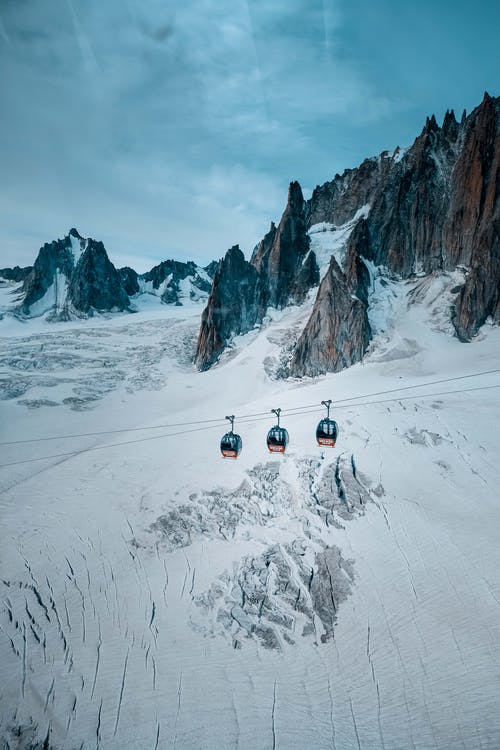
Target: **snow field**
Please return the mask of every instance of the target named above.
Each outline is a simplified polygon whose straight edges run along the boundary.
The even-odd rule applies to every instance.
[[[389,279],[389,294],[379,303],[377,335],[364,362],[343,372],[314,379],[278,381],[271,376],[290,330],[305,323],[307,305],[271,315],[263,328],[238,338],[219,366],[206,373],[193,372],[183,354],[186,340],[193,340],[199,308],[166,308],[96,321],[28,327],[5,320],[3,369],[7,380],[17,378],[10,361],[43,362],[41,343],[59,353],[55,385],[30,383],[24,395],[1,401],[1,441],[222,417],[214,429],[88,452],[84,449],[152,436],[152,431],[2,447],[1,464],[76,449],[77,455],[0,469],[2,552],[0,698],[0,737],[13,746],[13,730],[22,726],[25,746],[48,737],[53,748],[313,748],[359,749],[497,748],[500,743],[499,548],[498,390],[487,390],[367,405],[342,403],[333,411],[341,429],[337,447],[328,451],[314,446],[314,429],[322,412],[282,417],[291,437],[289,453],[281,458],[267,454],[264,438],[275,417],[246,423],[237,416],[308,405],[500,368],[499,331],[487,325],[470,346],[461,344],[446,330],[447,293],[455,278],[438,276],[405,284]],[[64,402],[91,369],[91,356],[69,368],[77,331],[90,338],[96,353],[127,374],[79,411]],[[223,460],[217,452],[225,414],[235,414],[244,449],[238,461]],[[421,389],[425,393],[499,384],[498,373]],[[47,398],[49,391],[59,407],[27,407],[18,401]],[[150,388],[149,369],[158,369],[157,388]],[[335,476],[337,462],[345,497],[342,501]],[[366,402],[394,398],[394,394],[359,400]],[[155,361],[140,364],[149,349]]]

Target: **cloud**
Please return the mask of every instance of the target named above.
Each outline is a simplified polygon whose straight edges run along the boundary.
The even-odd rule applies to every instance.
[[[0,90],[3,105],[0,123],[0,158],[3,179],[0,188],[0,243],[18,254],[25,241],[25,263],[36,251],[31,239],[48,240],[73,225],[106,241],[128,256],[137,255],[137,265],[170,255],[210,260],[238,241],[248,253],[284,207],[288,182],[296,178],[311,186],[376,151],[395,146],[400,140],[395,121],[407,115],[404,133],[415,135],[416,128],[410,117],[411,91],[403,96],[388,84],[383,50],[378,54],[372,27],[380,37],[385,28],[393,46],[399,37],[393,3],[382,2],[380,19],[364,0],[355,0],[360,13],[342,0],[191,0],[181,3],[164,0],[4,0],[0,10]],[[412,51],[422,51],[421,39]]]

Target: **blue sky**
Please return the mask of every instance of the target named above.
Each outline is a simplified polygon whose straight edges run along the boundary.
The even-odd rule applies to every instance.
[[[155,0],[0,0],[0,87],[2,107],[0,122],[0,266],[31,263],[42,243],[61,236],[73,225],[84,235],[102,239],[116,265],[130,264],[142,271],[168,256],[207,262],[238,242],[247,255],[283,210],[289,180],[298,179],[307,195],[317,185],[382,150],[409,145],[433,112],[440,122],[447,108],[454,108],[457,116],[480,103],[484,90],[498,96],[500,4],[492,0],[397,2],[385,0],[187,0],[183,3]]]

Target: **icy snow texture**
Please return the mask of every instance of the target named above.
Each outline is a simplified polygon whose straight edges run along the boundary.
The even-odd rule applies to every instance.
[[[310,247],[315,253],[320,273],[320,279],[322,279],[329,267],[332,254],[342,269],[345,257],[347,241],[352,231],[360,218],[365,218],[369,215],[370,205],[365,205],[358,210],[352,219],[342,225],[338,226],[324,222],[319,223],[312,226],[309,231],[309,235],[311,239],[311,243]]]
[[[0,737],[6,747],[29,747],[46,740],[52,748],[210,748],[374,750],[484,748],[499,747],[500,586],[498,428],[500,408],[496,389],[363,406],[355,401],[333,408],[341,430],[335,450],[315,447],[314,428],[322,411],[282,419],[291,436],[289,453],[279,459],[266,453],[265,436],[274,419],[234,424],[244,439],[239,461],[222,460],[218,448],[226,414],[252,414],[340,399],[500,367],[500,331],[487,325],[471,344],[461,344],[449,334],[447,308],[455,280],[452,275],[432,276],[406,283],[385,279],[391,292],[379,299],[376,336],[365,362],[340,373],[312,380],[276,382],[267,375],[264,362],[278,361],[287,331],[306,319],[311,305],[271,314],[262,329],[235,339],[233,351],[212,371],[198,374],[188,365],[186,353],[194,344],[200,307],[172,308],[155,304],[137,315],[74,323],[0,321],[2,378],[25,392],[0,402],[0,441],[134,427],[137,431],[2,447],[0,464],[74,451],[74,455],[0,468],[2,561],[0,623]],[[121,375],[99,395],[98,409],[74,411],[66,400],[82,382],[94,389],[107,371]],[[169,438],[183,428],[140,430],[143,426],[185,423],[221,416],[220,426]],[[500,383],[497,374],[420,390],[425,393]],[[49,400],[60,406],[25,409],[25,400]],[[148,389],[149,372],[159,372],[158,389]]]

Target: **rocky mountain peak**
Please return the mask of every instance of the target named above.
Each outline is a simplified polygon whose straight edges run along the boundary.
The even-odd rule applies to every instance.
[[[278,226],[271,222],[270,229],[255,249],[248,263],[237,245],[228,250],[217,270],[206,308],[203,313],[195,360],[199,369],[205,369],[215,362],[231,336],[246,332],[262,321],[268,307],[282,308],[291,302],[301,302],[310,288],[319,282],[319,272],[315,254],[309,252],[310,243],[304,212],[304,200],[300,184],[295,181],[290,183],[287,202]]]
[[[500,323],[500,207],[498,175],[500,171],[500,101],[485,93],[482,103],[468,116],[464,113],[459,124],[452,109],[447,111],[440,128],[434,115],[428,117],[422,130],[409,149],[366,159],[357,169],[349,169],[315,189],[310,199],[305,202],[298,182],[290,183],[286,207],[277,228],[274,223],[256,248],[249,264],[240,257],[237,263],[222,263],[212,291],[218,290],[219,298],[211,295],[202,323],[204,343],[212,341],[217,346],[196,361],[203,366],[211,366],[232,334],[242,332],[261,321],[267,306],[281,307],[304,299],[306,290],[318,282],[316,257],[309,250],[308,229],[317,224],[344,225],[360,215],[345,248],[343,268],[332,262],[319,287],[316,303],[293,356],[293,371],[298,374],[335,369],[349,364],[363,356],[370,334],[365,310],[369,299],[370,276],[364,259],[406,278],[416,274],[455,269],[459,264],[468,268],[466,281],[455,302],[452,319],[458,336],[467,341],[490,315]],[[231,325],[225,317],[220,292],[226,281],[234,293],[238,283],[234,267],[239,264],[244,277],[252,267],[257,272],[251,316],[246,310],[244,323],[234,308],[230,309]],[[349,330],[341,320],[349,320]]]
[[[247,261],[238,244],[229,249],[217,268],[207,305],[202,314],[200,330],[197,343],[196,358],[197,367],[202,370],[208,369],[219,357],[231,335],[238,334],[249,330],[262,319],[263,311],[259,286],[259,273],[253,264]]]
[[[281,308],[289,302],[296,284],[297,276],[308,252],[310,242],[307,232],[307,228],[304,216],[304,201],[301,186],[297,181],[290,183],[287,202],[278,227],[272,222],[269,231],[254,251],[251,262],[260,274],[260,286],[262,301],[265,307],[270,306]]]
[[[65,237],[43,245],[39,252],[31,271],[25,279],[23,286],[24,298],[21,307],[22,313],[26,315],[50,313],[54,318],[66,318],[72,314],[91,314],[92,310],[127,309],[129,304],[128,296],[122,286],[119,274],[109,259],[103,244],[97,240],[83,238],[74,227]],[[74,240],[78,240],[75,249]]]
[[[458,135],[459,129],[459,125],[455,117],[453,109],[451,110],[447,110],[445,115],[441,129],[444,137],[451,142],[456,141]]]
[[[426,122],[423,129],[422,134],[426,133],[437,132],[439,129],[439,127],[434,114],[429,118],[429,117],[426,118]]]
[[[292,181],[289,186],[287,204],[287,208],[289,207],[291,211],[297,214],[301,214],[302,212],[304,201],[302,190],[300,185],[298,181]]]
[[[18,283],[25,280],[25,278],[31,273],[33,266],[19,267],[17,264],[16,266],[7,268],[0,268],[0,279],[2,279],[13,282]]]
[[[68,301],[76,311],[86,314],[92,314],[93,310],[100,311],[116,310],[123,311],[129,307],[129,299],[122,285],[120,276],[115,267],[109,259],[106,251],[102,242],[89,239],[86,248],[79,259],[70,281],[68,292]]]
[[[29,315],[32,307],[46,296],[51,288],[56,286],[59,279],[69,280],[74,270],[74,259],[69,236],[49,243],[45,243],[40,250],[31,271],[25,279],[22,290],[24,297],[21,309],[23,314]],[[48,310],[52,304],[47,299]]]
[[[65,319],[74,315],[92,315],[94,310],[98,312],[132,310],[129,298],[145,293],[160,297],[164,303],[180,305],[184,299],[198,300],[208,295],[219,262],[215,260],[202,269],[192,261],[165,260],[142,275],[128,266],[117,271],[109,259],[103,243],[95,239],[83,237],[73,226],[64,237],[45,244],[40,250],[33,266],[25,269],[5,269],[5,278],[24,282],[22,289],[23,299],[18,312],[29,317],[48,314],[50,319]]]
[[[334,257],[332,257],[329,268],[320,285],[311,315],[299,339],[292,358],[290,371],[292,375],[299,376],[307,375],[314,376],[328,371],[333,372],[343,369],[362,359],[371,337],[371,332],[368,320],[366,304],[351,294],[346,278]]]

